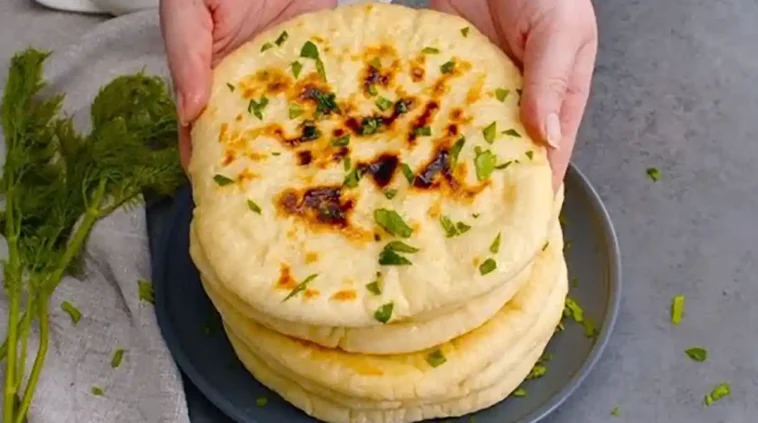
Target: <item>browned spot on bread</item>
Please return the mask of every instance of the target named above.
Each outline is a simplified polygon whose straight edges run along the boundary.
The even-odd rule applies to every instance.
[[[242,121],[243,117],[242,113],[238,114],[235,118],[236,121],[238,122]]]
[[[298,164],[302,166],[306,166],[310,164],[311,163],[313,159],[311,151],[307,150],[302,150],[304,151],[299,151],[297,154],[298,160]]]
[[[449,124],[447,128],[447,135],[450,136],[454,136],[458,135],[459,132],[458,127],[456,124]]]
[[[238,175],[236,181],[237,185],[242,186],[246,185],[247,183],[248,182],[258,177],[258,175],[254,173],[250,170],[246,168],[241,171]]]
[[[304,293],[304,298],[307,300],[315,298],[319,296],[320,294],[320,292],[318,290],[314,289],[306,289]]]
[[[243,97],[247,99],[256,98],[264,95],[273,96],[286,92],[293,84],[293,77],[280,68],[266,68],[258,71],[254,74],[246,77],[241,81],[240,85]]]
[[[413,122],[410,128],[408,136],[408,142],[414,143],[418,136],[416,133],[419,129],[430,126],[433,119],[435,115],[439,109],[439,103],[434,100],[429,100],[425,105],[422,114],[417,117]]]
[[[428,213],[429,216],[434,219],[438,219],[442,214],[442,208],[441,203],[437,201],[429,208]]]
[[[332,157],[332,161],[337,163],[341,163],[344,159],[344,157],[348,156],[349,152],[349,148],[345,146],[337,149],[333,152]]]
[[[425,76],[426,60],[426,56],[422,54],[411,60],[410,65],[410,72],[411,78],[413,82],[422,82]]]
[[[450,197],[467,200],[471,200],[486,187],[489,181],[485,181],[479,185],[472,187],[465,186],[453,173],[450,166],[450,139],[443,139],[439,143],[430,160],[416,175],[413,181],[412,186],[417,189],[426,190],[436,189]]]
[[[451,81],[467,72],[471,69],[471,63],[466,61],[462,61],[453,57],[453,60],[455,64],[452,71],[453,72],[441,74],[431,87],[427,88],[431,97],[439,99],[448,92]]]
[[[276,289],[291,290],[296,288],[297,283],[293,277],[289,266],[284,264],[280,264],[280,274],[276,284]]]
[[[402,98],[395,102],[391,111],[387,114],[377,113],[367,116],[347,116],[343,123],[344,127],[355,135],[360,136],[370,136],[376,133],[384,132],[393,128],[395,122],[402,116],[415,108],[416,100],[410,96],[406,98]]]
[[[357,298],[357,294],[355,290],[351,289],[343,290],[337,292],[332,295],[331,299],[335,301],[352,301]]]
[[[310,37],[311,40],[317,43],[324,43],[325,41],[323,37],[316,35],[314,35]]]
[[[311,264],[316,262],[318,259],[318,253],[316,252],[307,252],[305,257],[305,261],[307,264]]]
[[[396,154],[387,153],[383,153],[371,161],[357,164],[357,167],[361,173],[370,175],[375,184],[380,188],[384,188],[391,182],[399,163],[399,160]]]
[[[469,88],[466,99],[467,104],[472,104],[478,101],[481,97],[484,84],[485,80],[485,75],[479,75],[476,80],[474,84]]]
[[[225,142],[228,136],[227,132],[228,130],[228,123],[223,123],[220,125],[218,141],[221,143]]]
[[[293,136],[287,135],[282,127],[277,124],[270,124],[266,126],[259,131],[253,131],[259,132],[276,139],[286,146],[294,148],[300,146],[301,144],[313,141],[321,137],[321,132],[314,121],[306,120],[300,124],[299,128],[300,134]],[[257,133],[253,133],[254,138]]]

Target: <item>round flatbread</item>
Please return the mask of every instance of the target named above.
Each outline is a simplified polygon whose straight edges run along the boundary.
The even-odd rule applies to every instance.
[[[520,73],[508,57],[466,21],[452,15],[391,5],[371,4],[345,7],[303,15],[259,35],[223,60],[215,70],[210,102],[192,130],[193,154],[189,169],[195,203],[194,222],[197,237],[222,287],[263,314],[286,321],[323,326],[356,327],[388,323],[447,307],[459,306],[515,278],[535,256],[547,239],[553,199],[550,170],[545,148],[529,139],[519,118]],[[382,294],[376,295],[367,286],[379,278]],[[500,239],[497,252],[490,251],[496,239]]]
[[[352,354],[333,349],[328,349],[276,333],[244,317],[222,298],[211,295],[211,299],[221,314],[226,327],[256,355],[268,363],[290,373],[289,379],[310,383],[331,397],[337,398],[341,396],[374,401],[428,402],[461,397],[494,383],[502,373],[504,363],[516,362],[541,339],[553,333],[562,312],[568,284],[561,240],[560,236],[551,242],[535,263],[531,279],[522,290],[491,319],[480,327],[433,349],[403,355],[372,355]],[[353,400],[345,406],[357,407]]]

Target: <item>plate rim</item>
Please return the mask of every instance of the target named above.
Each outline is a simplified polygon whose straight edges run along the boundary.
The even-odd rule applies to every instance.
[[[603,240],[607,247],[607,253],[609,260],[609,300],[602,326],[594,344],[581,366],[574,374],[556,393],[517,423],[537,423],[552,413],[572,396],[576,390],[580,388],[594,368],[608,344],[615,326],[619,311],[622,287],[621,256],[618,238],[609,213],[599,194],[584,173],[580,171],[576,165],[570,163],[567,172],[567,178],[573,175],[586,192],[599,217]],[[183,350],[177,347],[180,343],[175,331],[168,331],[169,321],[164,279],[166,258],[169,253],[167,245],[175,229],[177,215],[180,211],[183,198],[177,198],[188,194],[191,202],[191,188],[183,187],[171,207],[166,220],[166,225],[160,232],[157,248],[156,260],[152,264],[152,277],[156,300],[155,308],[156,318],[163,339],[180,372],[184,373],[197,390],[226,416],[238,423],[259,423],[255,418],[251,421],[209,384]]]

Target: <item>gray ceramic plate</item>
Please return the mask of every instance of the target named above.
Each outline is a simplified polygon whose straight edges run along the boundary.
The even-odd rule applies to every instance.
[[[202,289],[197,271],[188,254],[188,231],[193,207],[190,190],[183,190],[176,198],[154,257],[154,281],[156,293],[156,312],[163,335],[176,361],[189,380],[216,406],[233,421],[240,423],[317,423],[257,382],[238,361],[219,323],[219,318]],[[570,278],[574,281],[569,294],[585,308],[585,313],[594,323],[599,332],[594,338],[586,338],[583,326],[567,322],[565,331],[556,334],[547,349],[555,357],[548,364],[548,372],[543,378],[525,383],[526,397],[508,399],[488,409],[451,421],[468,422],[472,416],[477,423],[533,423],[540,420],[560,405],[580,385],[596,362],[608,340],[617,314],[621,283],[618,245],[608,214],[588,180],[573,166],[566,177],[566,198],[562,215],[568,248],[566,252]],[[257,407],[255,398],[265,397],[269,400],[265,407]]]

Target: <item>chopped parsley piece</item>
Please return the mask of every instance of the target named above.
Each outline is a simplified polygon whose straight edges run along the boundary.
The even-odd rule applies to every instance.
[[[286,42],[289,37],[288,33],[287,31],[283,31],[275,41],[275,43],[277,46],[281,46],[284,42]]]
[[[513,391],[512,396],[517,397],[525,397],[527,396],[527,392],[524,388],[520,387]]]
[[[692,360],[699,362],[703,362],[707,360],[707,352],[704,348],[700,347],[691,347],[684,351]]]
[[[454,143],[450,150],[451,164],[452,166],[456,163],[461,151],[465,144],[465,137],[462,136]]]
[[[92,395],[97,396],[103,396],[104,394],[104,390],[101,388],[97,386],[93,386],[91,389],[91,391]]]
[[[389,100],[385,98],[380,96],[376,101],[375,103],[377,107],[379,110],[384,111],[388,109],[393,106],[393,103]]]
[[[377,70],[381,69],[381,62],[380,58],[376,57],[368,64],[371,66],[371,67]]]
[[[526,155],[528,159],[532,160],[533,158],[534,153],[531,149],[524,154]]]
[[[296,80],[299,76],[302,70],[302,64],[298,61],[294,61],[291,65],[291,69],[294,76]]]
[[[520,133],[515,129],[513,127],[502,132],[505,135],[520,138],[522,137]]]
[[[254,99],[251,99],[248,105],[248,112],[253,114],[260,120],[264,119],[263,118],[262,112],[268,104],[269,100],[263,95],[257,103]]]
[[[235,91],[235,86],[230,83],[228,83],[226,84],[230,91],[233,92]]]
[[[408,265],[412,265],[412,262],[406,258],[400,255],[393,250],[385,248],[380,252],[379,259],[379,265],[392,265],[399,266]]]
[[[376,310],[374,314],[374,318],[378,321],[385,324],[390,321],[393,311],[394,307],[394,303],[390,302],[381,306]]]
[[[271,152],[272,156],[279,156],[282,154],[279,152],[272,152],[272,154]]]
[[[327,82],[327,79],[325,67],[323,62],[319,59],[317,60],[316,61],[316,68],[318,73],[322,78],[324,82]]]
[[[373,84],[369,84],[367,88],[368,93],[372,96],[376,96],[378,93],[377,89],[376,88]]]
[[[447,362],[446,358],[440,349],[438,349],[431,352],[426,356],[426,360],[429,365],[434,368],[438,367]]]
[[[345,156],[343,159],[343,169],[346,171],[350,170],[351,166],[351,160],[349,156]]]
[[[399,114],[403,114],[408,112],[408,106],[411,104],[411,100],[404,99],[400,99],[402,100],[398,100],[395,104],[396,108],[396,113]]]
[[[506,161],[506,162],[496,166],[495,169],[499,170],[503,170],[509,167],[513,162],[509,160],[510,161]]]
[[[423,54],[439,54],[440,52],[440,50],[436,48],[432,47],[425,47],[422,51]]]
[[[290,119],[295,119],[302,115],[304,113],[304,109],[299,105],[295,104],[291,104],[288,109],[288,115]]]
[[[323,91],[317,88],[311,88],[313,87],[307,89],[305,95],[306,97],[315,101],[317,108],[317,112],[327,115],[334,113],[340,113],[339,107],[336,100],[336,94]]]
[[[456,228],[460,234],[461,234],[465,233],[471,229],[471,226],[459,221],[456,225]]]
[[[483,129],[482,133],[484,138],[487,143],[491,144],[494,142],[497,132],[496,126],[496,122],[493,121],[493,122]]]
[[[414,253],[419,251],[419,249],[411,246],[400,241],[392,241],[383,248],[397,252],[408,253]]]
[[[552,360],[553,358],[553,354],[551,353],[545,353],[540,357],[539,361],[542,362],[547,362]]]
[[[335,138],[330,141],[331,145],[337,147],[341,147],[349,145],[350,141],[350,136],[351,135],[347,134],[338,138]]]
[[[316,278],[319,274],[311,274],[298,284],[296,286],[283,300],[283,302],[288,300],[301,292],[305,291],[309,283]]]
[[[478,219],[480,215],[479,213],[473,213],[472,216],[474,219]]]
[[[447,238],[451,238],[455,236],[460,235],[466,232],[472,228],[463,222],[459,222],[455,225],[447,216],[443,216],[440,218],[440,222],[445,232]]]
[[[493,254],[497,254],[499,251],[501,240],[501,234],[499,233],[493,241],[489,248],[489,251]]]
[[[595,326],[593,322],[589,318],[585,318],[583,323],[582,321],[582,325],[584,329],[584,335],[588,338],[592,338],[596,337],[598,333],[598,329]]]
[[[248,199],[247,201],[247,205],[250,210],[258,214],[260,214],[262,213],[262,209],[252,200]]]
[[[345,177],[344,182],[343,180],[343,185],[348,188],[354,188],[358,186],[361,178],[363,176],[363,172],[357,167],[351,170]]]
[[[549,245],[549,241],[546,241],[543,245],[541,249],[541,251],[545,251],[548,247]]]
[[[386,231],[392,235],[401,237],[402,238],[409,238],[412,234],[412,228],[406,224],[406,223],[398,213],[393,210],[383,209],[378,209],[374,211],[374,216],[376,223]]]
[[[532,369],[526,378],[527,379],[529,380],[538,379],[542,377],[546,374],[547,370],[547,368],[544,364],[538,363],[532,368]]]
[[[671,322],[675,325],[679,325],[681,322],[683,317],[685,302],[685,297],[681,295],[678,295],[673,298],[672,302],[671,315]]]
[[[510,93],[510,90],[501,88],[499,88],[495,90],[495,96],[499,102],[504,102]]]
[[[123,360],[124,355],[125,351],[124,349],[116,349],[112,357],[111,363],[111,367],[115,369],[119,367]]]
[[[468,36],[470,29],[470,27],[465,27],[460,30],[460,31],[463,36],[466,37]]]
[[[412,170],[408,164],[404,163],[402,164],[401,165],[401,170],[403,174],[409,183],[412,183],[414,180],[414,174]]]
[[[488,274],[495,270],[497,266],[495,261],[493,259],[489,258],[488,258],[479,266],[479,270],[481,275],[483,276]]]
[[[615,417],[616,417],[620,416],[621,413],[619,407],[615,407],[611,412],[610,414]]]
[[[497,164],[497,156],[489,150],[483,151],[477,147],[475,151],[475,157],[474,161],[477,178],[480,181],[488,179],[494,171]]]
[[[416,128],[413,130],[413,134],[417,136],[431,136],[431,128],[427,126]]]
[[[321,136],[321,132],[315,125],[313,121],[307,120],[302,123],[302,131],[301,140],[306,141],[317,139]]]
[[[155,300],[154,291],[152,283],[146,280],[138,280],[138,295],[140,300],[154,304]]]
[[[266,397],[259,397],[257,398],[256,399],[256,405],[260,408],[267,406],[268,400]]]
[[[74,305],[67,301],[63,301],[61,304],[61,309],[69,315],[74,325],[76,326],[80,320],[82,316],[82,314]]]
[[[306,41],[301,49],[300,56],[305,58],[309,58],[318,60],[320,58],[317,46],[311,41]]]
[[[652,181],[657,182],[660,178],[660,171],[656,168],[647,168],[646,172],[648,176]]]
[[[451,60],[447,62],[440,66],[440,72],[444,74],[448,74],[452,73],[454,69],[455,63],[453,60]]]
[[[385,191],[384,192],[384,196],[388,199],[393,199],[396,195],[398,191],[397,189],[389,189]]]
[[[269,42],[267,42],[263,44],[260,51],[263,52],[264,52],[269,49],[273,48],[273,44]]]
[[[362,135],[372,135],[378,132],[382,124],[381,118],[366,117],[362,121],[360,130]]]
[[[566,297],[565,301],[564,316],[572,318],[575,322],[580,323],[584,322],[584,310],[574,299],[570,297]]]
[[[225,186],[233,183],[234,181],[231,179],[225,176],[220,174],[216,174],[213,178],[217,185],[221,186]]]
[[[706,407],[708,407],[717,401],[731,394],[730,384],[726,383],[722,383],[713,388],[713,389],[710,393],[705,396],[704,401]]]
[[[374,281],[366,285],[367,290],[373,294],[376,295],[381,295],[382,291],[380,283],[381,276],[381,272],[377,272],[377,279]]]

